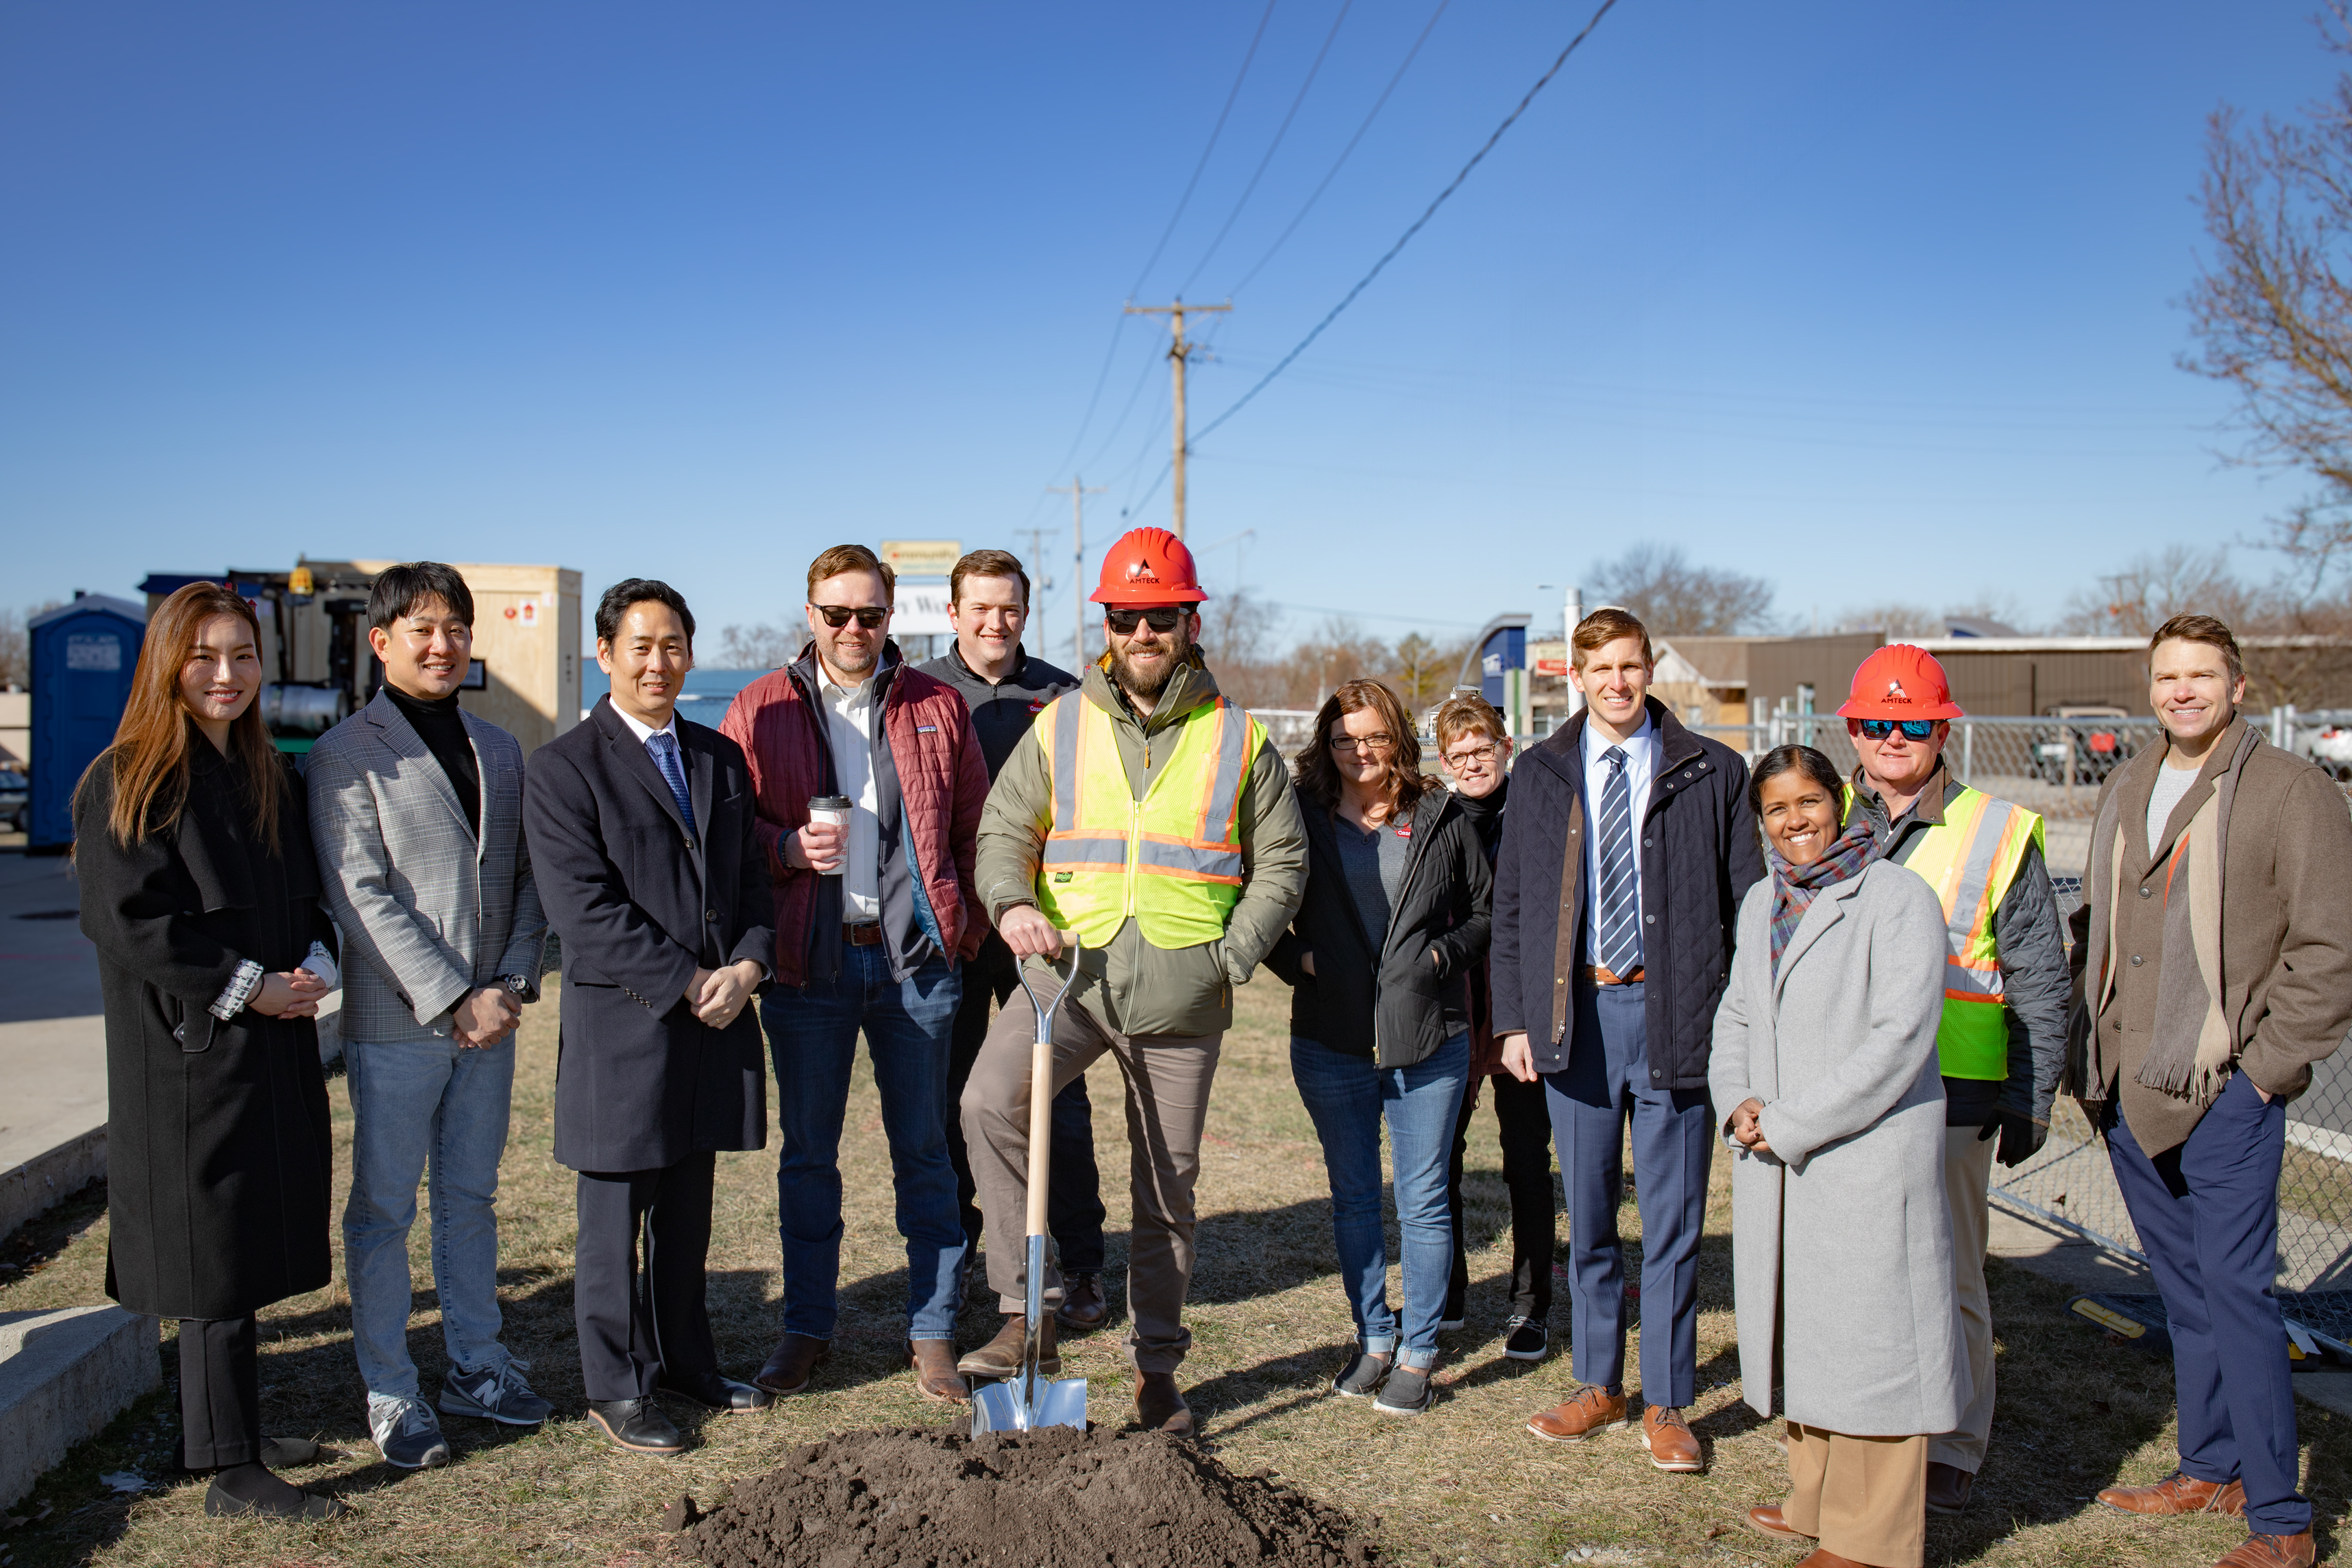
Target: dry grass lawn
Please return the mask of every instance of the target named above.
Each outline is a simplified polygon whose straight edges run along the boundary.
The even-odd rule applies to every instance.
[[[1211,1441],[1237,1469],[1272,1466],[1298,1485],[1370,1519],[1393,1555],[1412,1563],[1794,1562],[1803,1554],[1748,1532],[1742,1510],[1781,1495],[1786,1475],[1772,1431],[1738,1402],[1725,1183],[1720,1166],[1702,1279],[1700,1403],[1693,1416],[1713,1462],[1703,1477],[1662,1475],[1626,1432],[1572,1447],[1537,1442],[1520,1422],[1571,1390],[1565,1353],[1530,1366],[1501,1357],[1508,1217],[1488,1118],[1474,1141],[1469,1181],[1475,1281],[1469,1325],[1449,1338],[1440,1403],[1419,1420],[1392,1419],[1325,1393],[1351,1334],[1333,1268],[1320,1155],[1288,1077],[1281,984],[1265,978],[1244,991],[1210,1120],[1187,1381]],[[707,1501],[731,1478],[768,1468],[785,1447],[835,1430],[944,1421],[946,1412],[918,1398],[898,1362],[905,1271],[891,1217],[887,1157],[869,1078],[854,1091],[845,1151],[849,1205],[841,1335],[813,1391],[759,1415],[693,1421],[702,1446],[671,1463],[622,1456],[593,1438],[584,1422],[571,1326],[572,1181],[548,1158],[555,1030],[550,1004],[527,1020],[502,1202],[507,1338],[562,1416],[534,1433],[449,1423],[458,1462],[430,1473],[392,1471],[367,1444],[341,1284],[263,1314],[265,1408],[271,1431],[321,1436],[348,1457],[295,1478],[351,1500],[352,1521],[304,1530],[204,1519],[201,1484],[175,1475],[175,1357],[166,1324],[164,1384],[46,1479],[0,1541],[17,1564],[225,1565],[625,1563],[669,1557],[658,1516],[682,1490]],[[2089,1501],[2100,1485],[2159,1479],[2173,1457],[2168,1365],[2140,1352],[2106,1344],[2063,1312],[2061,1288],[1996,1264],[2003,1400],[1991,1458],[1968,1516],[1930,1529],[1931,1563],[2176,1564],[2210,1563],[2241,1534],[2224,1520],[2137,1524]],[[771,1347],[779,1302],[772,1153],[724,1156],[710,1289],[724,1362],[746,1375]],[[106,1234],[102,1201],[90,1196],[19,1236],[0,1260],[34,1266],[0,1274],[0,1311],[100,1300]],[[2323,1554],[2344,1536],[2352,1424],[2302,1406],[2307,1483],[2320,1509]],[[1115,1328],[1068,1345],[1098,1420],[1124,1420],[1131,1390]],[[1113,1066],[1094,1069],[1097,1134],[1115,1227],[1124,1219],[1125,1138]],[[414,1350],[430,1392],[445,1369],[419,1224]],[[98,1478],[127,1468],[152,1479],[150,1492],[121,1498]],[[961,1326],[966,1346],[993,1329],[993,1313],[976,1306]],[[346,1170],[349,1102],[331,1085]],[[1565,1338],[1564,1281],[1553,1322]],[[1630,1193],[1623,1223],[1639,1234]]]

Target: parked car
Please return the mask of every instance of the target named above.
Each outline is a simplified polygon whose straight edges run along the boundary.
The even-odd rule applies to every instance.
[[[2063,784],[2068,776],[2068,753],[2073,752],[2073,780],[2078,784],[2097,784],[2137,751],[2137,742],[2118,725],[2099,723],[2100,720],[2121,720],[2128,717],[2123,709],[2108,707],[2060,707],[2050,715],[2068,723],[2037,726],[2032,732],[2032,772],[2037,778],[2051,784]]]
[[[29,803],[30,781],[26,774],[15,769],[0,768],[0,825],[4,825],[8,832],[26,832],[29,823]]]

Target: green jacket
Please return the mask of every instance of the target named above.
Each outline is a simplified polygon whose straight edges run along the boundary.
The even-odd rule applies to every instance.
[[[1231,1024],[1233,988],[1246,981],[1290,922],[1303,898],[1307,874],[1307,843],[1287,769],[1270,742],[1252,759],[1239,805],[1244,881],[1223,940],[1171,951],[1151,946],[1130,919],[1106,949],[1081,953],[1079,981],[1071,996],[1108,1031],[1132,1036],[1200,1037],[1222,1034]],[[1015,747],[992,788],[979,829],[976,884],[992,922],[1014,906],[1035,903],[1034,882],[1055,803],[1045,751],[1034,729]],[[1217,685],[1196,651],[1173,674],[1150,718],[1138,717],[1098,661],[1084,672],[1082,695],[1109,717],[1134,796],[1142,798],[1174,744],[1154,742],[1175,721],[1217,695]]]

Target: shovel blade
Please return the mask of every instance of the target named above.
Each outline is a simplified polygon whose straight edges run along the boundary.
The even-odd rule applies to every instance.
[[[1087,1426],[1087,1384],[1084,1377],[1036,1383],[1034,1403],[1023,1401],[1019,1378],[981,1385],[972,1392],[971,1433],[1018,1431],[1055,1426],[1068,1426],[1084,1431]]]

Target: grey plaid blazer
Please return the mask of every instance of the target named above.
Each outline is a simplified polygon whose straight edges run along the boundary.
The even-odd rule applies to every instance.
[[[381,1044],[448,1035],[451,1009],[467,993],[517,973],[529,978],[535,1001],[547,931],[522,833],[523,754],[514,736],[468,713],[463,716],[480,774],[482,832],[478,845],[448,778],[415,731],[387,697],[380,695],[319,741],[307,758],[308,802],[323,897],[342,937],[343,1037]]]

